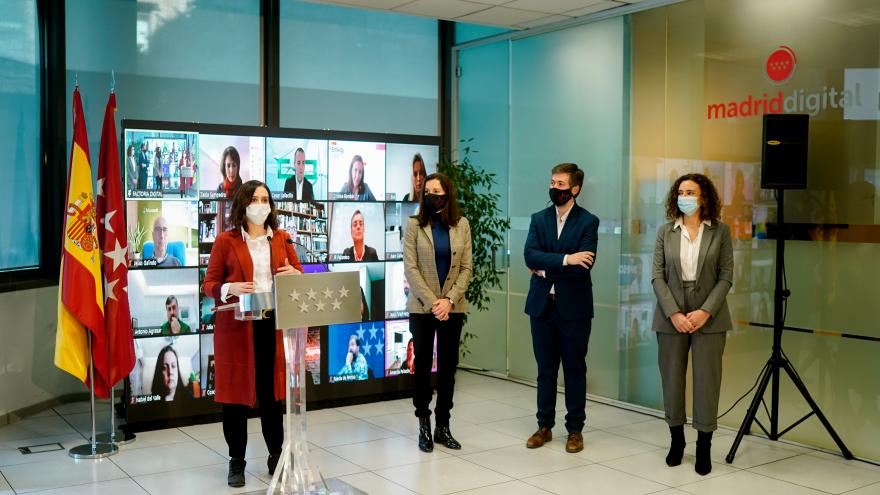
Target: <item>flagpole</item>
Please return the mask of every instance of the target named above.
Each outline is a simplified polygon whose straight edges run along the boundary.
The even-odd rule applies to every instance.
[[[110,433],[99,433],[96,438],[98,443],[120,445],[124,445],[132,442],[136,440],[136,434],[124,431],[120,428],[116,428],[115,423],[115,408],[114,404],[115,398],[114,387],[110,387]]]
[[[116,83],[115,70],[111,68],[110,97],[105,114],[105,124],[102,130],[101,147],[99,158],[99,180],[106,180],[108,176],[114,176],[118,168],[118,158],[114,152],[108,152],[105,146],[105,140],[110,136],[112,140],[111,148],[115,148],[115,130],[108,132],[107,125],[107,118],[111,108],[115,113],[115,89]],[[136,435],[116,428],[115,383],[111,364],[111,368],[108,374],[111,383],[109,389],[110,417],[110,424],[109,433],[97,434],[96,442],[115,445],[122,445],[135,441]],[[108,322],[108,302],[116,297],[106,296],[104,308],[105,316],[105,330],[108,336],[118,330],[113,327],[121,316],[114,310]],[[108,291],[108,279],[117,265],[111,264],[108,272],[107,260],[103,260],[101,273],[105,295]],[[105,229],[113,230],[110,225],[104,224],[102,228],[98,226],[98,240],[103,250],[109,250]],[[98,215],[104,217],[106,214],[108,197],[99,191],[98,206]],[[109,344],[114,340],[108,337],[107,354],[107,362],[113,363],[113,350]],[[121,199],[112,183],[107,185],[108,190],[112,190],[117,197],[112,199]],[[127,309],[124,319],[130,322]],[[99,222],[107,221],[106,217]],[[113,292],[112,284],[109,288]],[[104,201],[100,200],[103,195]]]
[[[89,360],[90,401],[91,423],[91,430],[90,443],[81,445],[74,447],[69,450],[69,455],[75,459],[99,459],[113,455],[118,452],[118,447],[112,443],[98,443],[96,437],[96,418],[95,409],[94,374],[93,348],[91,331],[86,329],[88,342]]]

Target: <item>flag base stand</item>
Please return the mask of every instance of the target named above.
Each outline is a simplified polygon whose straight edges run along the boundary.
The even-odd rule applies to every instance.
[[[100,433],[94,436],[98,443],[107,444],[123,445],[136,441],[136,436],[134,433],[128,432],[116,427],[116,419],[113,405],[115,398],[115,392],[114,388],[111,388],[110,393],[110,405],[111,403],[110,416],[110,433]]]
[[[117,429],[113,435],[106,433],[100,433],[95,437],[98,444],[108,444],[125,445],[136,440],[136,435],[133,433],[127,433],[120,429]]]
[[[110,443],[91,443],[72,447],[69,451],[70,456],[75,459],[98,459],[111,456],[118,452],[118,448],[117,445]]]
[[[102,443],[96,441],[99,435],[96,432],[96,417],[95,398],[94,375],[93,344],[91,331],[87,331],[87,337],[89,356],[89,380],[90,400],[91,434],[89,438],[89,443],[71,448],[68,453],[73,458],[78,460],[83,459],[99,459],[111,456],[115,454],[119,451],[119,446],[112,442]],[[115,433],[116,428],[112,424],[112,420],[113,409],[111,406],[111,431]],[[111,405],[112,403],[112,387],[111,389]],[[111,436],[104,432],[102,435],[106,435]]]

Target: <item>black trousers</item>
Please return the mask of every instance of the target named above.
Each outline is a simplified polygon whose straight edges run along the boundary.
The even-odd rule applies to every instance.
[[[283,406],[281,401],[274,400],[274,372],[276,345],[275,326],[274,318],[253,321],[254,354],[256,386],[256,392],[263,436],[270,454],[281,454],[284,435],[283,426]],[[250,407],[239,404],[222,404],[222,419],[224,436],[229,448],[229,457],[244,459],[247,443],[247,421]]]
[[[430,374],[433,362],[433,344],[435,333],[437,337],[437,400],[434,413],[436,424],[440,426],[448,426],[453,405],[453,398],[456,368],[459,360],[459,345],[463,322],[463,313],[450,313],[447,321],[439,321],[431,314],[419,314],[411,313],[409,319],[414,345],[415,372],[414,376],[415,386],[413,401],[416,410],[415,415],[420,418],[431,417],[430,403],[433,393]]]
[[[566,411],[566,428],[569,433],[583,431],[586,415],[585,411],[586,397],[586,358],[591,327],[591,320],[564,320],[560,315],[555,301],[550,299],[540,317],[531,317],[531,329],[534,353],[538,369],[537,386],[537,421],[539,426],[545,426],[552,429],[555,424],[558,370],[561,359],[564,376]]]

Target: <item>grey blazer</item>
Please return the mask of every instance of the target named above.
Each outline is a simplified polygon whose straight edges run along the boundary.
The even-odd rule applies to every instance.
[[[452,313],[463,313],[467,311],[468,304],[465,296],[472,274],[472,244],[470,227],[466,218],[462,217],[455,226],[449,229],[450,245],[452,255],[448,277],[441,286],[436,266],[433,238],[431,226],[420,227],[417,218],[410,216],[404,234],[404,263],[405,275],[410,286],[410,291],[407,303],[407,312],[424,314],[431,313],[433,301],[447,296],[453,303]]]
[[[698,259],[696,283],[696,299],[704,301],[700,308],[710,313],[711,317],[699,331],[706,333],[717,333],[732,330],[732,321],[726,300],[726,296],[732,286],[734,266],[730,228],[726,225],[713,220],[711,225],[704,226]],[[680,311],[684,312],[684,294],[680,253],[681,245],[681,230],[675,228],[673,221],[659,228],[654,251],[652,283],[658,303],[653,320],[653,331],[664,333],[678,333],[670,319],[671,315]]]

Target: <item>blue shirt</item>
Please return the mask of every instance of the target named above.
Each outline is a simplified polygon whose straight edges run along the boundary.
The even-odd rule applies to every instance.
[[[448,227],[443,226],[442,222],[435,219],[432,222],[432,231],[435,255],[435,260],[441,291],[449,272],[451,264],[451,251],[449,233]]]

